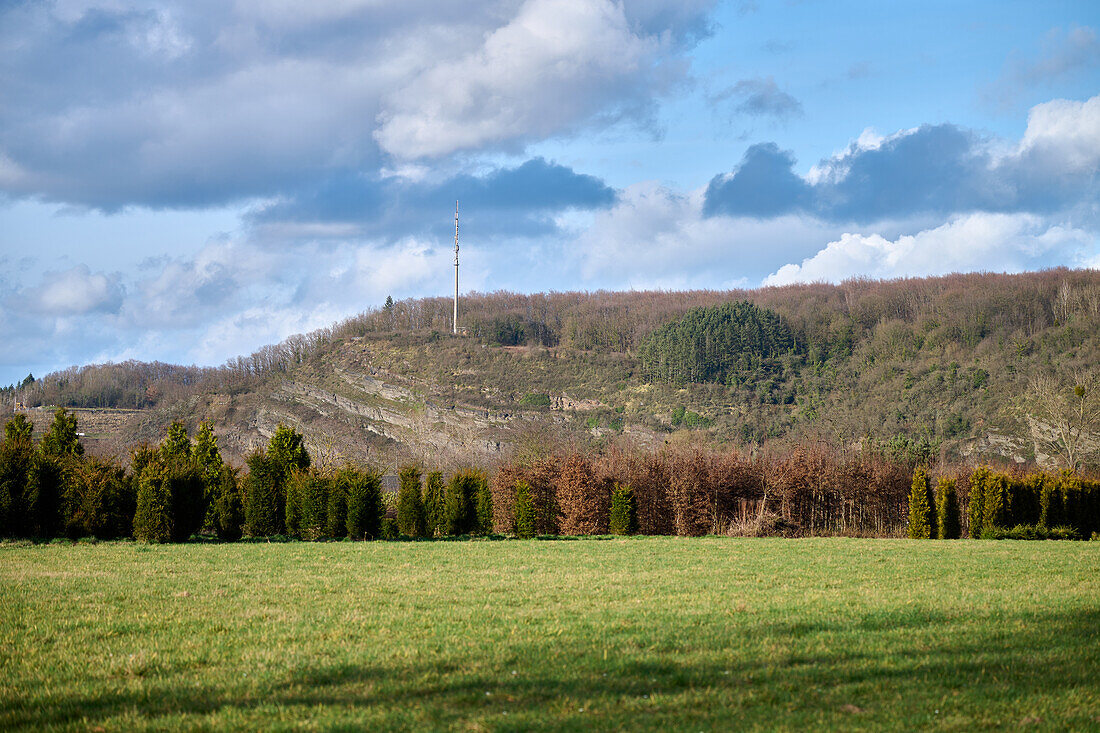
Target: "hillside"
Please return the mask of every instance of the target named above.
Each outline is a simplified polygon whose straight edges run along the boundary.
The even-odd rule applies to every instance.
[[[1064,392],[1096,381],[1100,354],[1100,272],[1059,270],[1015,275],[981,274],[730,291],[510,294],[473,294],[462,301],[466,336],[450,336],[450,302],[443,298],[402,301],[308,335],[297,336],[216,369],[135,363],[75,367],[6,391],[4,404],[128,409],[107,413],[82,411],[81,424],[92,452],[122,456],[137,442],[158,440],[170,420],[213,420],[222,449],[237,460],[267,439],[281,421],[305,433],[312,452],[327,461],[339,457],[393,464],[411,457],[436,463],[483,462],[535,441],[631,441],[645,446],[685,440],[746,443],[819,440],[842,444],[862,441],[924,458],[992,458],[1053,464],[1056,451],[1034,437],[1051,426],[1041,421],[1035,379],[1048,378]],[[700,339],[696,350],[679,348],[691,332]],[[34,422],[43,428],[48,413],[31,410]],[[683,365],[692,358],[704,359],[694,372]]]

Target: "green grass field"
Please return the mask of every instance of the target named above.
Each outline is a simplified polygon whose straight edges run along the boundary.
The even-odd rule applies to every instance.
[[[513,730],[602,729],[945,729],[1010,728],[1100,730],[1100,542],[929,542],[835,539],[775,540],[649,538],[620,540],[143,546],[131,544],[0,546],[0,729],[412,729]]]

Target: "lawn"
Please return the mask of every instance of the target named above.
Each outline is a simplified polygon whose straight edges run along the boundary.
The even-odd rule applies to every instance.
[[[0,729],[460,729],[464,730],[711,729],[944,729],[1014,728],[1100,730],[1100,542],[949,542],[836,539],[639,538],[626,540],[146,545],[127,544],[0,545]]]

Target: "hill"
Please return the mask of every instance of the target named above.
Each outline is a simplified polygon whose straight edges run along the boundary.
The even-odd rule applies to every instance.
[[[133,362],[74,367],[6,391],[4,404],[61,405],[91,411],[80,416],[90,451],[122,456],[137,442],[159,440],[170,420],[213,421],[224,451],[237,460],[268,438],[280,421],[293,425],[306,434],[311,451],[325,461],[339,456],[390,464],[410,458],[446,465],[485,461],[535,441],[631,441],[645,446],[684,440],[747,443],[774,441],[871,442],[892,451],[932,458],[991,458],[1055,464],[1065,449],[1052,434],[1059,409],[1096,403],[1100,357],[1100,271],[1059,269],[1018,275],[978,274],[886,281],[867,280],[734,291],[473,294],[464,297],[461,318],[467,334],[451,336],[448,298],[403,300],[209,369]],[[1084,435],[1085,455],[1096,445]],[[43,428],[46,415],[31,418]]]

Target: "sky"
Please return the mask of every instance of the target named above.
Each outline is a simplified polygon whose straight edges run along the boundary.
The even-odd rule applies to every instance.
[[[324,0],[0,1],[0,385],[74,365],[133,359],[209,366],[398,299],[451,293],[454,202],[461,201],[462,291],[728,288],[984,271],[1013,272],[1053,267],[1100,268],[1100,2],[868,2],[661,0]]]

